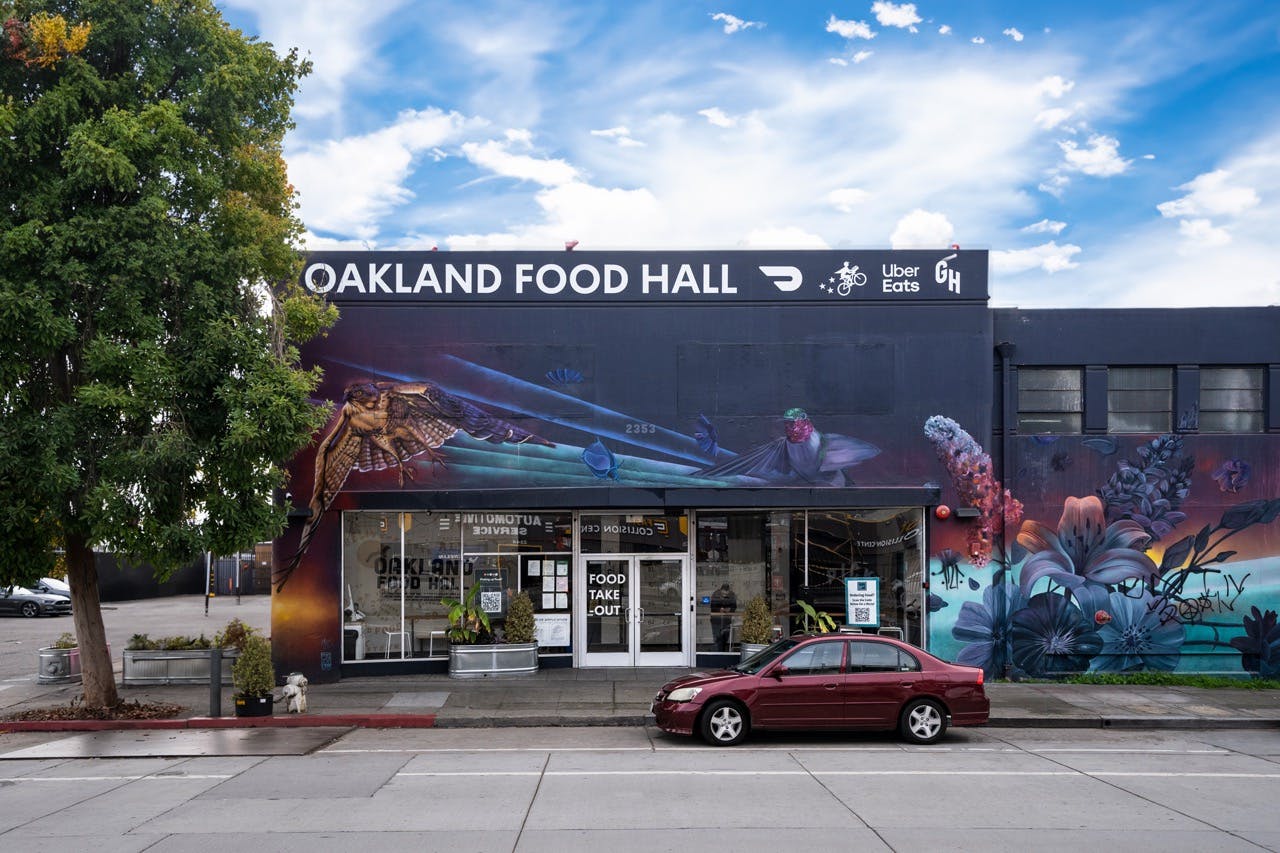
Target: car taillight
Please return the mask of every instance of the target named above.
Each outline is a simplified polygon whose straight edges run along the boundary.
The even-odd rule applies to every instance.
[[[977,685],[981,687],[984,683],[985,670],[979,669],[977,675]]]

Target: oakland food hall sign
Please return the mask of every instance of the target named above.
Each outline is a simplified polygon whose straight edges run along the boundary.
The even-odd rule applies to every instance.
[[[305,289],[338,302],[501,302],[505,301],[724,302],[974,301],[987,298],[987,252],[950,250],[862,251],[504,252],[320,252],[309,254],[301,282]]]

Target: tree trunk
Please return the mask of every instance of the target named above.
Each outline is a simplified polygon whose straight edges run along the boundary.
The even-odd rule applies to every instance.
[[[119,701],[111,656],[107,644],[99,597],[99,590],[94,551],[84,539],[77,535],[68,535],[66,539],[68,579],[70,584],[76,637],[80,652],[85,706],[95,708],[114,707]]]

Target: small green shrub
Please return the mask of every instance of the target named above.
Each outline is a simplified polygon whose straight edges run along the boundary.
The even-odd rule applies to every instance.
[[[468,593],[459,599],[442,598],[441,603],[448,609],[448,638],[453,643],[471,645],[489,641],[491,637],[491,627],[488,614],[477,603],[481,586],[474,583]]]
[[[1280,680],[1251,678],[1246,676],[1236,677],[1157,671],[1142,671],[1127,673],[1083,673],[1063,678],[1061,682],[1075,684],[1173,686],[1193,687],[1213,689],[1228,688],[1251,689],[1280,689]]]
[[[275,687],[275,675],[271,655],[271,646],[268,640],[256,634],[252,634],[245,639],[239,655],[232,666],[232,677],[236,696],[247,698],[256,698],[270,695]]]
[[[52,645],[52,648],[59,649],[71,649],[79,647],[76,637],[72,634],[64,631]]]
[[[521,644],[535,642],[536,632],[533,604],[527,592],[522,591],[514,595],[509,606],[505,626],[505,643]]]
[[[127,651],[140,651],[155,650],[159,647],[157,642],[150,639],[148,635],[144,633],[132,635],[126,647]]]
[[[214,645],[221,648],[234,648],[242,653],[249,638],[258,635],[255,630],[238,619],[232,618],[222,631],[215,635]]]
[[[757,595],[749,601],[743,613],[741,633],[741,642],[751,644],[767,644],[772,640],[773,630],[772,615],[767,601],[763,595]]]

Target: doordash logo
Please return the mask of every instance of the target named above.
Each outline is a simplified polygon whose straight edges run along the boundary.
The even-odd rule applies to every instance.
[[[961,290],[961,276],[960,272],[949,267],[948,262],[954,259],[958,256],[954,253],[938,261],[935,266],[935,277],[936,283],[946,286],[949,292],[960,294]]]
[[[802,272],[795,266],[771,266],[766,265],[758,267],[763,274],[773,281],[774,285],[782,292],[792,292],[800,288],[803,282]]]

